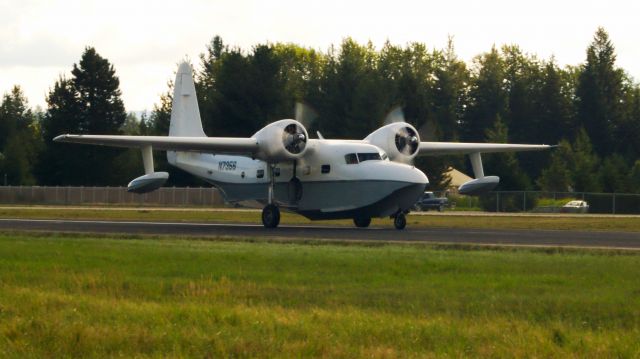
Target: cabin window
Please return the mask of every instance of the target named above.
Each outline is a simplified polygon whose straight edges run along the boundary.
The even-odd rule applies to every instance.
[[[264,169],[258,169],[257,172],[257,178],[263,178],[264,176]]]
[[[358,163],[358,159],[356,154],[355,153],[351,153],[346,155],[345,156],[345,160],[347,164],[356,164]]]
[[[359,162],[362,162],[370,160],[381,160],[381,158],[380,154],[376,152],[377,153],[359,153],[357,154]]]
[[[275,177],[279,177],[280,175],[280,168],[276,168],[278,167],[274,168],[273,172]]]
[[[330,165],[326,164],[321,166],[321,173],[326,174],[326,173],[330,173],[330,169],[331,169]]]

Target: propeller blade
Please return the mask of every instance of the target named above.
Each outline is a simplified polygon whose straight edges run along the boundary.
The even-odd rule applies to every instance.
[[[409,132],[407,128],[408,127],[403,127],[399,129],[397,133],[398,133],[398,135],[404,138],[406,138],[410,136]]]
[[[392,123],[401,122],[406,122],[402,106],[396,106],[387,114],[384,120],[384,124],[387,125]]]
[[[301,102],[296,102],[294,110],[295,115],[294,119],[302,124],[306,128],[311,128],[314,122],[319,116],[317,112],[313,108],[306,104]]]
[[[438,139],[436,135],[436,122],[432,120],[426,120],[418,129],[418,133],[420,137],[423,141],[437,141]]]

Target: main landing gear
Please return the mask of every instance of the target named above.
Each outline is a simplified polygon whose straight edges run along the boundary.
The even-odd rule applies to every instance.
[[[262,215],[262,221],[265,228],[275,228],[279,225],[280,219],[280,212],[279,208],[275,205],[273,200],[274,196],[274,191],[275,179],[273,173],[274,165],[269,165],[268,169],[270,181],[268,189],[268,205],[263,208]]]
[[[394,221],[394,227],[399,230],[403,230],[406,226],[407,222],[406,221],[406,212],[399,212],[394,215],[390,216]],[[371,221],[371,217],[357,216],[352,219],[356,227],[363,228],[369,227]]]
[[[269,204],[263,209],[262,214],[262,220],[264,227],[269,228],[275,228],[278,226],[280,219],[280,212],[277,206],[273,204]]]
[[[402,212],[398,212],[394,217],[394,224],[395,228],[399,230],[403,230],[406,226],[406,217],[404,213]]]

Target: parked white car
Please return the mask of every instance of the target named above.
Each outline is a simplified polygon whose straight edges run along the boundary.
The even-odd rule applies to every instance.
[[[589,205],[586,201],[578,200],[572,200],[567,203],[561,207],[560,212],[565,213],[587,213],[589,209]]]

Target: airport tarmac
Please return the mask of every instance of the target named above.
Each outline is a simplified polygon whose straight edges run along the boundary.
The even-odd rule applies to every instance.
[[[260,224],[204,223],[121,221],[81,220],[0,219],[0,230],[26,230],[52,232],[74,232],[97,233],[170,235],[209,237],[278,238],[293,239],[358,240],[401,242],[420,242],[541,247],[577,247],[640,250],[640,232],[589,232],[562,230],[523,230],[434,228],[430,229],[409,227],[401,232],[391,227],[377,227],[365,228],[300,225],[283,225],[275,229],[266,229]]]

